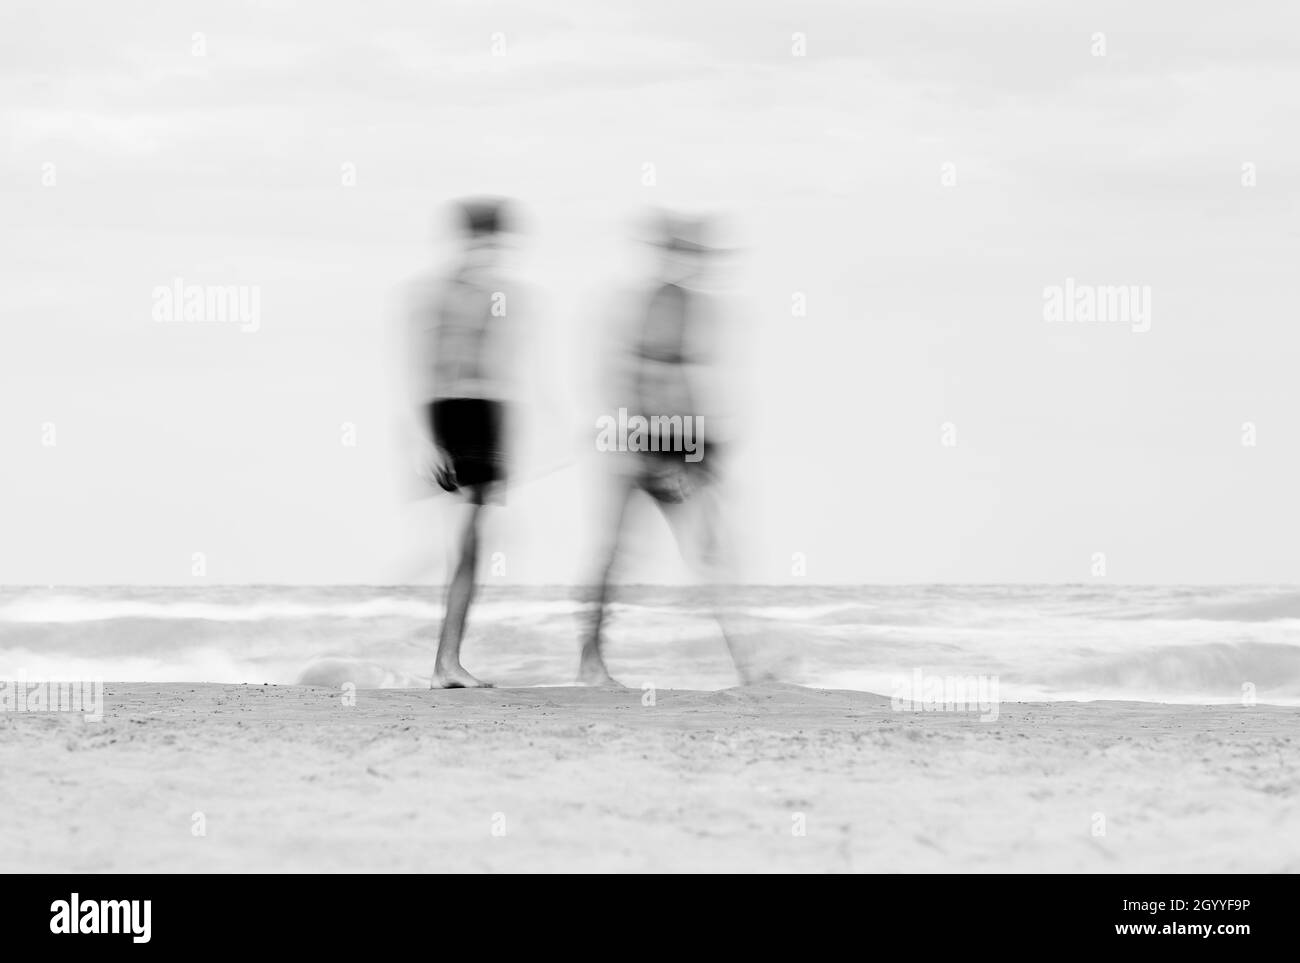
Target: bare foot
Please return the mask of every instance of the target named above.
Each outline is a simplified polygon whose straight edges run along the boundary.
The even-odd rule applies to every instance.
[[[436,667],[435,670],[432,688],[469,688],[492,687],[490,683],[483,682],[472,675],[460,665],[456,665],[448,667]]]
[[[610,674],[602,659],[598,655],[593,658],[583,658],[580,665],[577,681],[579,685],[594,687],[611,687],[626,688],[623,684],[614,679]]]

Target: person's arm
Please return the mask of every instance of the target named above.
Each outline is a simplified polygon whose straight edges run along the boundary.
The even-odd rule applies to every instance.
[[[407,302],[407,348],[408,406],[416,441],[416,471],[423,479],[448,491],[454,491],[456,487],[452,462],[447,452],[441,448],[433,430],[430,405],[437,396],[436,363],[439,355],[442,311],[441,299],[430,283],[426,282],[413,288]]]
[[[726,454],[744,435],[743,414],[749,407],[745,382],[748,376],[747,346],[737,327],[742,307],[729,298],[701,291],[692,314],[692,324],[687,339],[685,366],[690,382],[695,411],[705,419],[706,444],[715,443],[719,454]]]

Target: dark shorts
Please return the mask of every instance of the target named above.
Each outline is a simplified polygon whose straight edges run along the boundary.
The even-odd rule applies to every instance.
[[[444,399],[431,402],[429,406],[430,427],[436,442],[450,456],[457,486],[462,487],[503,481],[505,477],[505,406],[502,402],[480,399]]]
[[[684,502],[701,489],[716,481],[716,459],[710,462],[709,451],[706,447],[704,457],[697,461],[688,461],[683,451],[638,452],[640,463],[636,478],[636,485],[660,503],[668,504]]]

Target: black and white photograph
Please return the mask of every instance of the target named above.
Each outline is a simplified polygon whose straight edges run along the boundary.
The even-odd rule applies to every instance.
[[[892,877],[999,876],[1143,877],[1071,912],[1116,942],[1172,932],[1231,951],[1253,936],[1243,878],[1300,872],[1300,322],[1293,287],[1300,250],[1300,8],[1283,2],[946,0],[178,0],[1,0],[0,57],[0,872],[53,887],[21,929],[149,943],[147,905],[112,899],[216,876],[333,878],[430,874],[878,874]]]

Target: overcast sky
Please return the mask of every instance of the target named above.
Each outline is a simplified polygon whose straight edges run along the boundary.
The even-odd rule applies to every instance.
[[[1300,251],[1300,14],[1289,4],[978,3],[603,2],[7,3],[0,37],[0,583],[193,582],[192,553],[204,553],[207,582],[384,582],[441,577],[440,503],[403,503],[392,349],[401,285],[446,260],[436,218],[446,198],[477,190],[518,196],[528,213],[518,270],[534,285],[540,371],[559,384],[564,416],[584,420],[570,387],[583,381],[583,351],[610,288],[639,264],[628,226],[648,204],[726,211],[741,251],[730,277],[755,364],[742,514],[747,579],[792,582],[792,556],[803,553],[808,581],[1089,581],[1098,551],[1113,582],[1293,582],[1300,571],[1296,268]],[[577,579],[586,550],[582,463],[517,489],[495,535],[513,580],[549,582]],[[259,327],[155,322],[153,291],[179,277],[190,284],[259,286]],[[1149,287],[1151,325],[1045,322],[1044,288],[1066,283]],[[650,517],[629,577],[674,578],[670,541]],[[341,443],[342,424],[355,425],[356,446]]]

